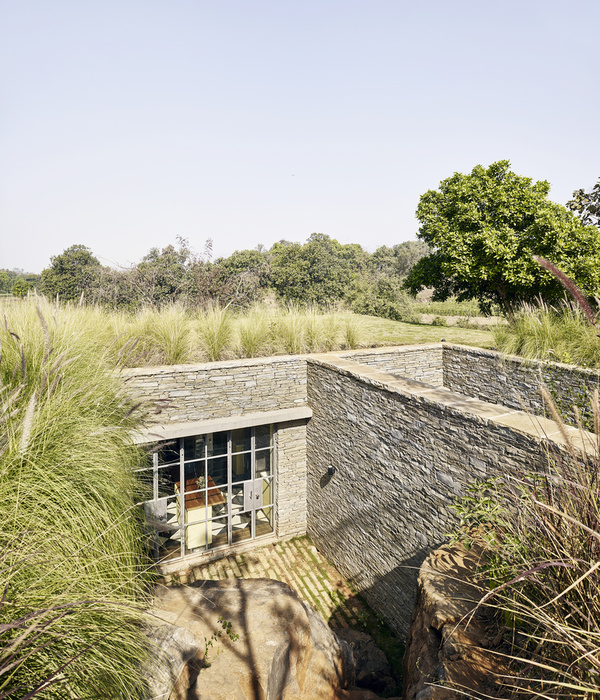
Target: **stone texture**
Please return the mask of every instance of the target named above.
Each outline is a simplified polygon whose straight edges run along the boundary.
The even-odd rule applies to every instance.
[[[503,633],[489,609],[475,609],[484,592],[477,584],[476,568],[482,551],[475,549],[468,552],[460,545],[442,547],[430,554],[419,570],[417,598],[408,639],[404,665],[404,700],[455,700],[458,694],[455,689],[459,689],[470,697],[472,692],[479,693],[475,697],[504,697],[501,685],[494,682],[505,670],[499,657],[488,650],[497,646]]]
[[[452,390],[477,398],[519,410],[524,409],[535,414],[545,414],[545,407],[539,391],[540,384],[544,383],[550,390],[564,416],[574,422],[572,407],[575,403],[583,413],[590,417],[590,397],[593,390],[599,388],[599,372],[558,363],[535,360],[526,361],[519,357],[503,355],[494,351],[453,345],[443,345],[443,385]]]
[[[363,370],[361,365],[308,358],[308,400],[314,414],[307,427],[308,473],[308,534],[319,549],[399,634],[407,634],[416,590],[416,573],[428,552],[441,544],[452,527],[453,514],[449,507],[474,481],[504,474],[519,475],[547,464],[547,445],[567,460],[555,424],[545,419],[531,420],[525,413],[477,401],[471,413],[469,398],[441,388],[426,390],[423,383],[399,382],[394,375]],[[337,468],[333,477],[328,475],[329,464]]]
[[[379,693],[387,693],[395,689],[397,684],[390,665],[384,653],[379,649],[370,635],[357,630],[347,629],[335,629],[334,631],[338,637],[348,644],[352,651],[354,662],[354,674],[356,686]]]
[[[189,644],[189,633],[196,640],[193,648],[186,646],[186,656],[178,652],[167,657],[192,660],[192,665],[184,665],[177,678],[173,672],[173,688],[167,700],[263,700],[274,698],[285,700],[353,698],[342,693],[350,686],[352,678],[352,655],[349,647],[341,641],[312,609],[301,601],[290,587],[277,581],[254,579],[229,581],[206,581],[179,588],[158,588],[154,611],[157,618],[171,630],[175,627],[185,630],[185,645]],[[219,617],[231,622],[231,631],[240,637],[234,642],[224,633],[207,649],[205,642],[222,629]],[[197,659],[203,659],[206,648],[210,665],[197,671]],[[170,672],[155,672],[155,676],[164,679]]]

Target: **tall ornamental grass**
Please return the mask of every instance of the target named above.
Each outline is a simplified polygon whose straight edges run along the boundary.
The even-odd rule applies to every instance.
[[[0,334],[0,571],[0,698],[144,698],[140,667],[147,651],[142,631],[143,609],[147,605],[145,559],[140,520],[134,504],[138,487],[132,471],[142,459],[128,436],[140,423],[140,413],[123,392],[115,367],[119,355],[112,330],[105,323],[94,325],[94,310],[55,308],[39,299],[37,308],[28,303],[5,308]]]
[[[503,352],[522,356],[527,358],[557,361],[589,368],[600,368],[600,347],[595,329],[587,320],[585,316],[577,306],[566,302],[558,308],[548,306],[542,301],[537,305],[525,305],[515,314],[515,318],[509,324],[496,326],[493,330],[496,346]]]
[[[482,575],[483,604],[495,609],[504,628],[504,644],[495,651],[509,670],[498,681],[515,697],[538,698],[575,698],[588,699],[600,696],[600,434],[600,416],[597,393],[593,399],[596,428],[594,439],[586,441],[583,454],[576,448],[548,394],[546,398],[563,433],[568,454],[551,454],[546,470],[517,478],[508,476],[476,485],[456,508],[461,519],[457,537],[469,543],[483,543],[487,559]],[[472,692],[469,697],[485,697]]]
[[[460,516],[459,537],[468,542],[483,542],[487,557],[484,580],[491,588],[479,602],[496,608],[504,624],[506,644],[498,652],[510,669],[499,679],[514,697],[541,698],[575,698],[588,699],[600,696],[600,406],[597,389],[591,396],[594,433],[585,432],[579,421],[580,436],[572,438],[547,388],[542,387],[541,392],[552,417],[559,427],[565,449],[550,451],[545,469],[518,478],[509,476],[477,485],[456,508]],[[574,334],[585,320],[598,353],[598,327],[594,312],[583,294],[565,274],[549,261],[536,257],[536,261],[555,276],[572,296],[576,306],[563,308]],[[555,329],[555,313],[542,305],[536,329],[538,347]]]

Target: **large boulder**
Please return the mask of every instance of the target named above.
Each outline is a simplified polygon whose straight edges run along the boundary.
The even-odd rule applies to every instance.
[[[499,657],[489,650],[499,645],[503,631],[492,609],[477,605],[484,593],[478,582],[477,570],[484,552],[477,546],[468,551],[460,544],[443,546],[431,553],[422,565],[418,576],[417,597],[410,629],[404,661],[404,700],[455,700],[465,694],[474,693],[473,697],[507,698],[499,681],[505,670]]]
[[[243,579],[220,581],[204,581],[177,588],[160,587],[157,591],[153,613],[157,622],[151,636],[164,651],[156,654],[156,662],[147,675],[152,697],[172,700],[317,700],[359,697],[348,692],[353,680],[353,655],[347,644],[339,639],[312,608],[301,601],[296,592],[284,583],[267,579]]]

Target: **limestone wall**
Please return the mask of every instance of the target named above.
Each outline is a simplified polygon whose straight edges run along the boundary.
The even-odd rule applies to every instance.
[[[137,396],[153,402],[162,409],[161,420],[173,422],[196,421],[221,417],[239,416],[249,413],[264,412],[306,405],[306,359],[300,356],[261,358],[198,364],[127,369],[123,373],[127,387]]]
[[[452,514],[448,507],[474,480],[508,472],[520,475],[544,463],[543,435],[560,440],[558,426],[546,419],[534,420],[522,412],[466,398],[446,389],[429,387],[342,360],[337,363],[331,358],[308,360],[308,399],[314,413],[307,430],[308,470],[308,532],[315,544],[397,630],[406,634],[412,610],[417,568],[430,550],[440,544],[451,527]],[[338,470],[332,477],[326,476],[329,464]],[[571,429],[573,439],[577,441],[578,431]]]
[[[455,391],[487,401],[518,409],[524,408],[534,413],[544,414],[545,408],[538,389],[541,383],[546,384],[564,416],[573,423],[572,405],[575,404],[589,416],[590,396],[593,389],[599,386],[598,371],[586,370],[563,364],[531,360],[527,361],[513,356],[505,356],[489,350],[461,346],[443,345],[443,386]]]

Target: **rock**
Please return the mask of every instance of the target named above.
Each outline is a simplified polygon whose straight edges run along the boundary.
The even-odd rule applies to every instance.
[[[334,630],[337,636],[349,645],[353,653],[355,681],[356,686],[368,689],[377,693],[386,693],[392,691],[397,685],[390,665],[384,653],[379,649],[370,635],[360,631],[339,628]]]
[[[420,568],[417,587],[417,597],[407,643],[404,665],[404,700],[456,700],[457,694],[452,688],[462,688],[464,692],[474,691],[493,698],[509,697],[502,694],[502,687],[494,681],[505,670],[499,657],[486,649],[492,647],[490,639],[500,639],[498,623],[488,609],[479,608],[476,615],[470,615],[483,595],[483,591],[476,585],[476,571],[483,550],[475,548],[467,550],[460,544],[443,546],[431,553]]]
[[[159,643],[162,638],[167,644],[167,653],[158,655],[157,664],[168,664],[170,659],[176,660],[172,669],[154,670],[153,677],[172,680],[170,695],[154,696],[172,700],[313,700],[337,700],[351,697],[345,694],[352,681],[352,654],[347,644],[339,639],[313,610],[300,600],[296,592],[284,583],[267,579],[242,579],[244,580],[205,581],[177,588],[159,587],[153,611],[159,631],[152,634]],[[230,634],[240,638],[234,641],[223,628],[219,618],[231,623]],[[199,659],[211,664],[198,670]],[[184,630],[180,639],[173,628]]]

